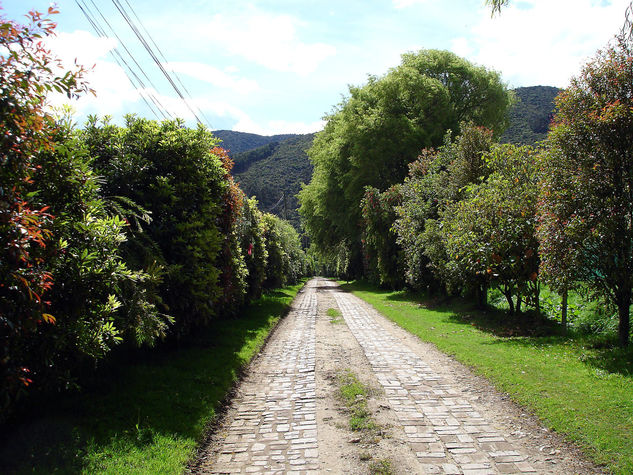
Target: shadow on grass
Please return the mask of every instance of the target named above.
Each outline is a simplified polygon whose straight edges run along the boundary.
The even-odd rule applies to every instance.
[[[558,322],[549,319],[532,311],[526,312],[516,315],[510,315],[507,311],[491,307],[485,310],[477,309],[473,303],[463,299],[430,298],[424,294],[405,291],[397,291],[381,289],[364,281],[357,281],[340,285],[341,290],[348,292],[355,291],[365,291],[384,296],[386,300],[394,302],[412,302],[421,307],[444,313],[449,321],[456,324],[473,326],[483,332],[496,337],[488,344],[506,344],[530,347],[545,347],[555,345],[566,345],[574,347],[580,361],[598,370],[608,373],[615,373],[627,376],[633,376],[633,344],[626,348],[618,348],[615,335],[595,335],[571,331],[565,334]]]
[[[364,281],[358,281],[348,284],[344,284],[340,286],[343,291],[369,291],[378,295],[385,295],[386,300],[396,302],[411,302],[416,303],[421,307],[449,314],[449,319],[455,323],[462,323],[474,326],[480,330],[498,337],[537,336],[558,335],[562,331],[557,323],[550,320],[533,312],[526,312],[515,315],[511,315],[506,311],[490,307],[485,310],[478,309],[472,302],[461,298],[431,297],[419,292],[386,290],[378,288]]]
[[[215,321],[192,339],[187,348],[163,348],[144,353],[133,365],[121,360],[116,368],[101,372],[84,391],[37,402],[46,406],[37,417],[21,416],[18,424],[0,429],[5,435],[0,438],[0,473],[74,473],[106,467],[101,462],[118,454],[125,457],[128,452],[148,450],[153,443],[190,445],[188,455],[203,435],[206,425],[213,416],[255,350],[254,336],[265,334],[277,317],[286,313],[290,299],[287,293],[275,290],[247,309],[242,318]]]

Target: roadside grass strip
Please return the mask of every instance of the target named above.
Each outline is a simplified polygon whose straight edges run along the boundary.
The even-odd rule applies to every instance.
[[[600,343],[600,338],[571,334],[567,336],[549,333],[544,336],[508,336],[516,333],[505,331],[508,324],[516,329],[517,321],[508,322],[509,318],[505,312],[493,310],[486,312],[475,311],[470,304],[460,301],[434,306],[427,305],[422,297],[402,291],[385,291],[362,282],[341,285],[344,290],[350,291],[370,304],[378,311],[406,330],[474,369],[478,373],[488,378],[500,389],[541,418],[549,428],[564,434],[583,449],[588,456],[617,474],[633,474],[633,349],[624,350]]]
[[[353,431],[359,431],[365,434],[372,434],[378,428],[374,421],[368,408],[367,401],[371,390],[360,382],[352,371],[348,370],[343,370],[338,375],[339,394],[349,413],[349,428]]]
[[[107,379],[100,380],[84,391],[53,402],[41,417],[35,417],[15,428],[0,442],[0,473],[180,474],[196,454],[196,447],[204,439],[206,429],[216,416],[216,412],[246,365],[259,351],[277,322],[287,311],[291,302],[303,285],[302,283],[271,292],[249,306],[238,319],[217,320],[196,335],[186,348],[149,351],[136,363],[117,367]]]

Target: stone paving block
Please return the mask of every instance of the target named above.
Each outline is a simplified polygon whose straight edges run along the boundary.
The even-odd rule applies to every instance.
[[[519,470],[523,473],[536,473],[536,471],[529,463],[525,462],[517,462],[515,464]]]
[[[501,472],[495,465],[524,463],[525,456],[515,451],[502,435],[492,429],[491,424],[462,396],[462,391],[436,374],[416,355],[377,323],[374,318],[356,298],[343,292],[334,292],[334,296],[345,321],[363,349],[385,392],[390,405],[403,426],[404,432],[410,445],[424,466],[427,473],[460,473],[476,475]],[[413,417],[419,422],[419,426],[411,423]],[[526,464],[523,469],[527,472],[532,467]],[[503,465],[503,469],[509,469],[511,465]],[[422,438],[420,428],[426,433]],[[514,470],[522,470],[517,464]]]
[[[517,466],[513,463],[496,463],[495,467],[499,473],[504,474],[513,474],[520,473],[520,471]]]
[[[515,449],[465,397],[467,390],[437,374],[417,355],[378,323],[364,304],[349,294],[337,291],[332,293],[347,325],[360,345],[384,391],[387,402],[402,425],[406,440],[420,463],[422,473],[439,473],[449,475],[470,475],[514,473],[536,473],[526,456]],[[263,351],[253,372],[242,386],[239,399],[235,402],[236,418],[226,430],[225,438],[212,471],[218,473],[277,473],[300,475],[319,472],[316,414],[315,348],[315,326],[317,310],[316,281],[321,289],[335,286],[328,281],[314,280],[299,295],[285,321],[283,334],[271,340]]]
[[[314,285],[308,284],[305,290],[299,295],[286,319],[286,332],[263,350],[256,369],[243,383],[240,396],[235,402],[236,416],[229,429],[231,436],[227,437],[212,471],[219,469],[228,469],[229,473],[288,473],[319,469],[314,456],[317,443],[315,377],[315,327],[317,311],[317,300]],[[296,456],[288,455],[292,449],[297,450]],[[262,391],[262,379],[266,389]],[[231,466],[226,465],[227,460],[232,462]],[[306,458],[311,460],[309,467]]]
[[[431,464],[422,464],[422,467],[423,473],[428,474],[439,474],[444,473],[439,465]]]
[[[453,464],[443,464],[442,466],[443,472],[444,474],[449,475],[459,475],[462,473],[458,466]]]

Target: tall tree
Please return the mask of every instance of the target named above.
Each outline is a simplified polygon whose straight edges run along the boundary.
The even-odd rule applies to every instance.
[[[325,129],[316,136],[314,143],[308,153],[315,168],[312,180],[300,193],[301,213],[304,225],[314,243],[324,254],[349,256],[351,274],[358,274],[361,269],[361,210],[359,205],[367,185],[382,191],[404,179],[407,173],[407,165],[415,159],[421,149],[440,145],[448,128],[459,134],[461,122],[469,121],[492,128],[498,135],[505,125],[507,108],[512,100],[498,73],[474,65],[450,52],[433,50],[423,50],[417,53],[409,53],[402,56],[402,63],[381,78],[371,77],[364,87],[350,87],[350,94],[328,118]]]
[[[562,285],[575,281],[586,281],[596,290],[601,292],[618,308],[620,345],[628,345],[630,334],[629,311],[633,281],[633,146],[633,56],[630,44],[621,39],[598,53],[595,58],[586,64],[578,77],[572,79],[570,87],[558,96],[556,116],[548,140],[549,146],[543,162],[543,182],[540,209],[540,234],[542,249],[543,270],[549,277]]]
[[[376,188],[367,187],[361,203],[363,222],[363,240],[362,240],[366,273],[373,280],[382,285],[395,289],[401,288],[404,283],[404,262],[402,249],[397,242],[397,235],[393,225],[396,218],[395,208],[401,203],[400,185],[395,185],[381,193]]]

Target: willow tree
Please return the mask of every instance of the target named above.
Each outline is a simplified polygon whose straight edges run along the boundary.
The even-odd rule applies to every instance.
[[[498,135],[506,125],[506,112],[512,98],[498,73],[473,64],[447,51],[422,50],[417,53],[407,53],[402,56],[402,63],[382,77],[370,77],[368,83],[361,87],[350,87],[349,96],[328,116],[325,129],[317,135],[308,154],[314,166],[313,180],[299,193],[303,223],[313,242],[323,254],[332,256],[336,254],[348,256],[350,265],[348,274],[358,274],[361,269],[361,214],[360,203],[367,185],[382,191],[404,180],[408,170],[407,165],[414,160],[422,149],[441,145],[447,129],[459,134],[460,123],[470,122],[492,128]]]

